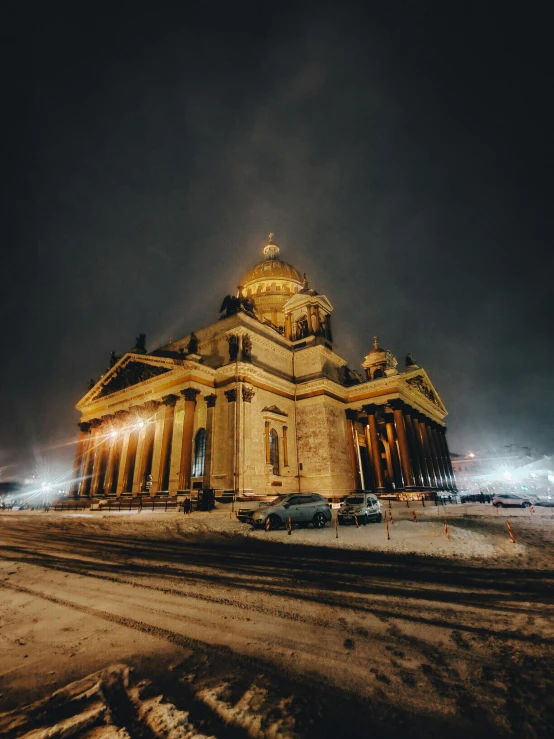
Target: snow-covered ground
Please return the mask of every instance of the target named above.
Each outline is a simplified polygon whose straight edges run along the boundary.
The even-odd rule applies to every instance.
[[[417,736],[531,736],[525,727],[532,726],[536,736],[546,736],[554,685],[551,668],[554,642],[553,521],[551,510],[496,512],[487,505],[408,508],[395,504],[387,540],[385,523],[343,527],[310,528],[264,532],[237,521],[228,505],[209,513],[146,512],[5,512],[0,514],[0,711],[0,737],[120,737],[283,737],[366,736],[369,714],[373,736]],[[517,542],[512,544],[506,525],[508,519]]]

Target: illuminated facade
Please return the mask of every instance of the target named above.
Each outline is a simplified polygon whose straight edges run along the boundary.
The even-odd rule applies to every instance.
[[[412,493],[456,489],[445,433],[444,419],[447,412],[424,370],[408,356],[406,369],[398,371],[395,356],[379,347],[378,339],[362,363],[365,378],[348,368],[346,361],[337,353],[331,326],[332,305],[328,299],[309,287],[305,276],[280,259],[279,249],[270,238],[261,261],[244,276],[236,296],[227,296],[221,309],[226,315],[204,329],[147,354],[142,336],[134,349],[117,360],[76,406],[82,414],[72,495],[90,497],[134,495],[149,489],[150,495],[185,493],[196,488],[214,488],[217,494],[265,495],[277,492],[316,492],[336,498],[355,490]]]

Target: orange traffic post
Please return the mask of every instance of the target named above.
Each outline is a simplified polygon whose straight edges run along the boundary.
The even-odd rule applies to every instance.
[[[391,524],[394,525],[394,518],[391,510],[390,512],[389,510],[389,516]]]
[[[265,530],[268,531],[270,530],[270,521],[269,517],[267,517],[265,523]]]
[[[412,513],[413,518],[414,522],[418,522],[417,514],[416,510],[413,510]]]
[[[335,525],[336,539],[338,539],[338,517],[335,517]]]
[[[387,517],[385,517],[384,522],[385,520],[386,536],[387,540],[390,540],[389,526]]]
[[[517,543],[514,535],[509,521],[507,520],[506,519],[506,524],[508,531],[510,537],[513,544]]]
[[[444,522],[444,527],[445,535],[447,540],[450,540],[450,537],[448,528],[448,524],[446,520]]]
[[[287,527],[288,535],[291,535],[292,533],[292,522],[290,517],[288,517],[287,520]]]
[[[355,525],[356,523],[356,528],[359,528],[359,524],[357,515],[354,515]]]

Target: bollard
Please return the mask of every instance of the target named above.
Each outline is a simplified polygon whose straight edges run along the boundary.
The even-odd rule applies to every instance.
[[[267,517],[265,523],[265,530],[268,531],[270,530],[270,522],[269,517]]]
[[[535,513],[535,509],[534,504],[531,504],[530,509],[530,515]]]
[[[339,516],[335,517],[335,525],[336,539],[338,539],[338,517]]]
[[[445,535],[446,539],[450,541],[450,537],[448,527],[447,521],[445,519],[444,523],[444,527]]]
[[[390,540],[389,526],[387,517],[384,518],[385,522],[386,536],[387,540]]]
[[[421,501],[422,499],[422,507],[425,507],[425,497],[423,494]]]
[[[506,520],[506,524],[508,531],[510,537],[513,544],[517,543],[514,535],[510,524],[508,520]]]
[[[406,502],[406,506],[407,508],[411,507],[409,505],[409,500],[407,497]]]
[[[391,510],[390,512],[389,510],[389,516],[390,522],[393,526],[394,524],[394,518]]]
[[[389,497],[388,504],[389,509],[393,508],[392,507],[391,503],[391,499]]]
[[[412,512],[413,520],[414,522],[418,522],[417,513],[414,509]]]
[[[292,522],[290,517],[288,517],[287,520],[287,527],[288,535],[291,535],[292,533]]]
[[[354,515],[355,525],[356,523],[356,528],[359,528],[358,518],[357,515]]]
[[[499,511],[498,510],[498,506],[493,506],[495,514],[498,515]]]

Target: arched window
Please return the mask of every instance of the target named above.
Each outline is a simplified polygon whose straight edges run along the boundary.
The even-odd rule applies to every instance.
[[[198,430],[195,438],[194,461],[192,477],[203,477],[204,473],[205,456],[206,446],[206,430],[202,428]]]
[[[374,379],[376,379],[384,377],[384,371],[381,369],[377,369],[374,371],[373,378]]]
[[[279,475],[279,448],[278,435],[274,428],[270,433],[270,463],[273,468],[273,475]]]

